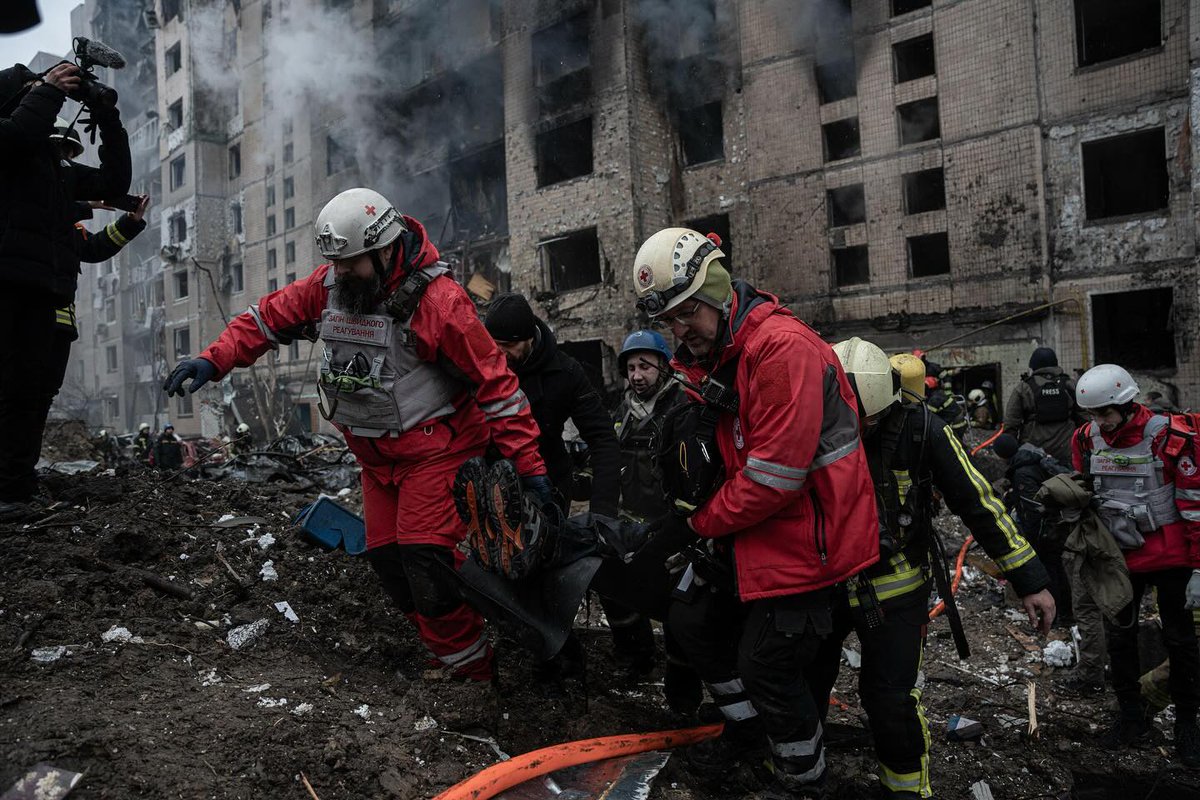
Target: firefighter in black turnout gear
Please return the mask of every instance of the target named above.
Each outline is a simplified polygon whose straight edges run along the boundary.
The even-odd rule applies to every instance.
[[[932,492],[934,485],[1020,594],[1031,623],[1047,633],[1055,613],[1046,571],[948,425],[921,402],[901,403],[900,378],[881,349],[856,337],[834,347],[858,396],[863,440],[875,488],[880,522],[880,561],[838,588],[834,603],[832,635],[825,638],[807,674],[818,707],[824,715],[840,663],[842,642],[851,630],[856,630],[863,650],[858,689],[874,738],[882,792],[889,798],[932,797],[928,755],[929,731],[917,685],[927,625],[932,566],[945,578],[945,558],[932,526]],[[937,579],[941,596],[946,597],[942,579]]]

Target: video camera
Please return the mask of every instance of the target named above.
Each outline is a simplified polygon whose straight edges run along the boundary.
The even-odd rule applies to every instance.
[[[77,36],[73,41],[73,49],[80,72],[81,86],[71,98],[93,110],[109,110],[115,108],[118,100],[117,91],[103,83],[96,77],[92,69],[96,65],[118,69],[123,68],[126,62],[123,56],[116,50],[100,42]]]

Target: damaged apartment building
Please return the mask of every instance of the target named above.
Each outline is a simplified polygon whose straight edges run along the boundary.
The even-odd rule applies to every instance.
[[[922,348],[943,366],[963,368],[953,379],[963,393],[990,378],[1006,398],[1036,345],[1054,346],[1068,372],[1106,361],[1119,362],[1184,406],[1200,398],[1196,191],[1193,126],[1200,121],[1200,23],[1182,0],[234,0],[157,0],[145,9],[154,36],[162,191],[158,240],[165,361],[198,353],[236,313],[318,265],[310,224],[325,201],[348,186],[371,185],[419,220],[482,308],[500,290],[530,295],[570,352],[611,388],[619,385],[614,355],[625,333],[647,323],[634,307],[630,274],[638,245],[661,226],[686,225],[721,235],[733,274],[774,293],[831,341],[858,334],[892,351]],[[321,346],[289,341],[223,386],[172,403],[168,410],[180,432],[215,434],[235,417],[272,431],[321,426],[313,382]]]

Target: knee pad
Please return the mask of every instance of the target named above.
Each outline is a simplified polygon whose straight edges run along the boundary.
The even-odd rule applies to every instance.
[[[410,614],[417,610],[409,582],[405,572],[399,544],[391,543],[366,551],[365,556],[379,578],[381,587],[403,613]]]
[[[437,545],[396,545],[415,609],[421,615],[431,618],[441,617],[458,609],[464,602],[454,575],[454,555],[450,548]]]

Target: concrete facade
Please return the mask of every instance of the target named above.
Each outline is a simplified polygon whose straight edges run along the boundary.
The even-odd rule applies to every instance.
[[[962,392],[991,377],[1006,398],[1036,345],[1054,346],[1068,372],[1129,352],[1130,341],[1163,354],[1134,365],[1134,372],[1188,406],[1200,396],[1196,178],[1200,26],[1184,0],[1137,3],[1159,11],[1159,37],[1112,58],[1083,55],[1079,4],[1057,0],[934,0],[895,16],[890,2],[830,0],[799,7],[789,2],[626,0],[354,0],[244,0],[240,4],[158,0],[154,30],[163,198],[160,208],[166,362],[175,361],[175,330],[186,329],[192,355],[220,332],[226,318],[317,265],[310,223],[326,200],[349,185],[374,185],[419,219],[481,301],[507,287],[531,295],[555,330],[616,387],[615,350],[626,333],[645,324],[632,303],[632,258],[642,240],[661,227],[703,219],[727,228],[733,274],[774,293],[831,341],[858,334],[892,351],[921,347],[944,366],[974,368],[957,379]],[[303,342],[264,356],[255,372],[170,409],[181,432],[216,433],[235,417],[259,426],[319,427],[313,388],[319,349]],[[327,78],[308,79],[289,51],[319,64],[321,42],[336,52],[340,33],[350,35],[376,74],[341,79],[331,51]],[[1121,160],[1148,158],[1164,176],[1136,213],[1122,213]],[[569,135],[590,119],[591,169]],[[862,198],[844,220],[830,214],[833,197]],[[841,133],[857,127],[858,147],[834,160]],[[187,238],[174,242],[168,220],[180,213],[187,221]],[[183,51],[179,70],[167,75],[163,59],[177,43]],[[177,131],[161,123],[182,99],[184,121]],[[183,156],[184,184],[172,190],[172,162]],[[688,137],[718,117],[720,136]],[[1124,156],[1128,133],[1148,151]],[[240,153],[240,172],[228,168],[233,146]],[[188,295],[180,296],[176,274],[187,276]],[[352,159],[328,152],[340,140]],[[834,93],[828,74],[850,86]]]

